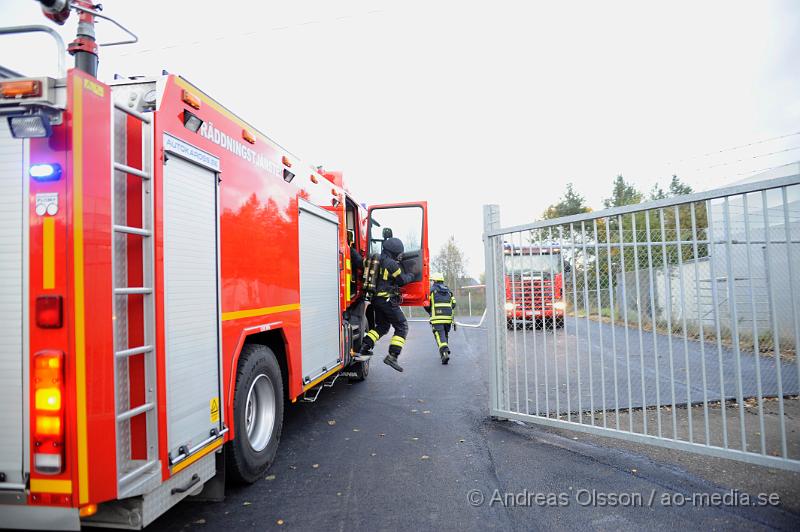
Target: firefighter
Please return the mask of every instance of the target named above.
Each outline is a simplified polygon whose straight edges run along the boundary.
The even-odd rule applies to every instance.
[[[362,256],[358,250],[355,243],[355,234],[353,230],[348,230],[347,235],[349,247],[349,252],[351,267],[350,290],[351,294],[355,294],[357,286],[357,279],[359,279],[363,272],[364,266],[364,261]]]
[[[365,361],[370,359],[372,355],[372,350],[379,338],[389,332],[390,326],[395,330],[390,342],[388,353],[383,362],[400,372],[404,371],[397,360],[403,348],[408,331],[407,321],[400,308],[400,287],[414,280],[414,274],[403,272],[400,262],[404,248],[402,242],[398,238],[390,237],[383,242],[375,296],[372,300],[371,307],[374,312],[374,325],[363,338],[360,353],[354,360]]]
[[[454,310],[456,306],[456,300],[452,292],[444,282],[444,276],[440,273],[432,273],[431,278],[432,283],[429,300],[429,304],[423,308],[431,315],[430,322],[433,334],[440,352],[441,363],[446,365],[449,361],[450,355],[450,349],[448,343],[448,338],[451,325],[455,328],[454,317]]]
[[[363,258],[356,246],[355,239],[355,232],[351,230],[347,230],[347,236],[350,253],[351,267],[354,280],[357,276],[357,274],[364,270],[363,269],[364,263]]]

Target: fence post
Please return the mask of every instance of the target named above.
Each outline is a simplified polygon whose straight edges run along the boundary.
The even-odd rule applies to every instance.
[[[503,250],[501,237],[487,235],[490,231],[500,228],[500,210],[498,205],[483,205],[484,221],[485,269],[485,276],[487,319],[488,353],[490,357],[490,413],[503,409],[507,409],[507,391],[505,387],[507,366],[505,332],[505,316],[504,312],[505,292],[497,287],[504,287],[502,266]]]

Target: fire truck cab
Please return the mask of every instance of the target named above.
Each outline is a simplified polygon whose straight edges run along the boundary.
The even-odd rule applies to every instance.
[[[285,402],[312,401],[340,375],[363,381],[370,365],[352,361],[368,325],[360,272],[353,271],[350,253],[379,253],[385,227],[406,243],[403,267],[415,274],[415,281],[403,287],[404,305],[423,305],[428,289],[429,263],[426,202],[365,206],[352,197],[339,174],[303,162],[190,82],[174,74],[104,83],[78,68],[60,78],[22,77],[0,79],[0,405],[0,528],[77,529],[84,525],[140,529],[188,495],[221,498],[227,478],[252,483],[272,464],[280,439]]]

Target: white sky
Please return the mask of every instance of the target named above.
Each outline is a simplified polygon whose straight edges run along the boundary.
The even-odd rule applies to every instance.
[[[755,171],[800,159],[800,134],[718,154],[723,149],[800,131],[800,1],[785,1],[543,2],[391,1],[385,0],[201,2],[106,0],[104,12],[139,33],[140,44],[101,50],[100,76],[158,74],[162,69],[181,74],[309,163],[343,170],[349,187],[360,201],[371,203],[424,199],[429,202],[432,254],[452,233],[470,258],[468,270],[475,278],[483,269],[482,204],[500,203],[503,225],[532,221],[562,194],[570,180],[596,209],[609,194],[612,180],[619,171],[646,192],[657,179],[665,185],[673,171],[700,190],[736,181]],[[2,39],[0,63],[29,74],[43,74],[55,60],[45,36]],[[32,0],[0,0],[1,25],[48,24]],[[98,24],[99,40],[116,39],[118,33],[107,23]],[[67,42],[73,38],[76,20],[73,15],[62,32]]]

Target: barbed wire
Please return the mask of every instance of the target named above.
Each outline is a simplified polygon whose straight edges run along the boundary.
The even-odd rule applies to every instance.
[[[667,166],[679,164],[688,161],[708,157],[749,147],[795,136],[800,135],[800,131],[796,131],[780,135],[733,146],[697,155],[682,158],[676,161],[670,161],[666,163]]]

